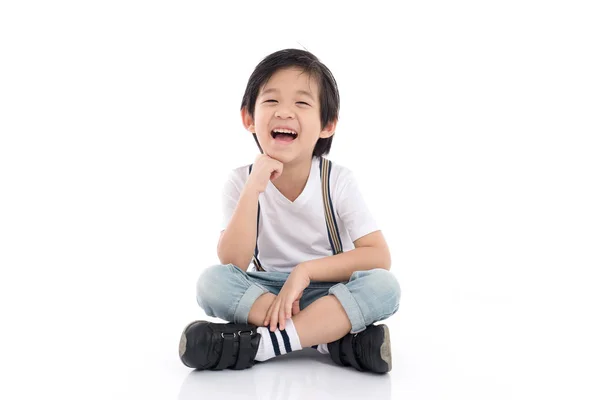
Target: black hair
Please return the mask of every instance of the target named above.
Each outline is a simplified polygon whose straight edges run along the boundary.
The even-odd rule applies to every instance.
[[[260,89],[274,73],[281,69],[292,67],[299,67],[311,77],[315,78],[319,86],[319,96],[321,129],[330,123],[338,120],[340,99],[336,81],[331,71],[310,52],[297,49],[284,49],[271,54],[264,58],[256,67],[248,81],[240,109],[246,108],[250,116],[254,119],[255,104]],[[313,151],[313,157],[319,157],[329,153],[333,139],[333,135],[328,138],[319,138]],[[255,133],[254,137],[259,148],[262,152]]]

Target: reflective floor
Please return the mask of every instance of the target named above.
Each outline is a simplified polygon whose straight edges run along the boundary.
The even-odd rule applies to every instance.
[[[24,314],[9,314],[16,329],[3,329],[1,344],[3,348],[1,398],[45,399],[51,398],[122,399],[170,399],[185,400],[210,398],[251,400],[328,399],[492,399],[535,398],[540,394],[582,394],[596,375],[594,368],[583,368],[580,362],[567,363],[571,356],[559,347],[527,307],[520,307],[509,298],[468,291],[457,297],[440,287],[435,299],[429,299],[426,293],[410,293],[402,299],[399,312],[384,322],[390,329],[393,360],[392,372],[382,376],[337,366],[329,357],[309,348],[270,360],[241,371],[195,371],[183,365],[177,356],[181,332],[189,321],[199,319],[218,320],[206,317],[190,298],[190,294],[175,290],[147,298],[132,296],[125,286],[98,296],[90,296],[85,304],[74,302],[72,296],[65,296],[62,302],[32,318]],[[176,287],[167,281],[147,282],[152,287]],[[580,359],[589,354],[577,352]],[[567,382],[581,382],[573,386]]]
[[[178,399],[183,400],[198,399],[202,393],[218,393],[233,399],[296,399],[305,398],[326,399],[349,398],[372,398],[386,400],[391,399],[391,375],[387,374],[383,376],[363,373],[349,368],[338,367],[326,356],[319,353],[312,349],[306,349],[264,363],[258,364],[248,370],[219,372],[195,371],[188,373],[182,383]]]

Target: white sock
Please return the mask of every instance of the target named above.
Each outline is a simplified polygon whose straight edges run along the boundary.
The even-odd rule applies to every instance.
[[[258,327],[257,330],[261,337],[258,350],[254,360],[259,361],[265,361],[271,358],[298,350],[302,349],[299,338],[294,325],[291,319],[287,319],[285,323],[286,328],[282,330],[277,329],[275,332],[271,332],[268,327]]]
[[[319,344],[317,347],[317,351],[321,353],[322,354],[329,354],[329,350],[328,349],[327,344]]]

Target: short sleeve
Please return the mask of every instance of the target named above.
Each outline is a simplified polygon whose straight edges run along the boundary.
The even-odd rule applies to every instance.
[[[231,171],[227,179],[222,188],[222,214],[221,231],[225,230],[234,212],[241,195],[245,181],[245,177],[242,177],[243,169],[237,169],[232,171]]]
[[[348,231],[350,238],[353,242],[362,237],[375,231],[379,230],[377,224],[366,203],[361,193],[357,182],[353,173],[349,169],[344,169],[340,174],[338,179],[337,202],[336,210],[339,217]]]

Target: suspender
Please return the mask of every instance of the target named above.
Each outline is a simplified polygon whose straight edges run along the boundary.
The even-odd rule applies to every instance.
[[[255,266],[257,271],[265,271],[262,267],[261,263],[258,259],[258,230],[259,226],[260,210],[260,203],[258,204],[257,221],[257,238],[255,247],[255,251],[252,260]],[[252,163],[249,167],[249,174],[251,173],[252,169]]]
[[[335,215],[331,198],[330,187],[330,177],[332,165],[331,161],[321,156],[319,163],[322,195],[329,241],[331,246],[333,255],[335,255],[343,252],[343,247]],[[260,216],[260,204],[258,205],[257,220],[257,241],[254,255],[252,259],[257,271],[265,271],[258,259],[258,228]],[[252,170],[252,164],[249,167],[249,174]]]
[[[339,233],[339,231],[333,210],[333,208],[330,191],[330,187],[331,161],[322,157],[320,158],[320,167],[322,187],[322,194],[329,241],[334,255],[338,254],[343,252],[342,242]]]

